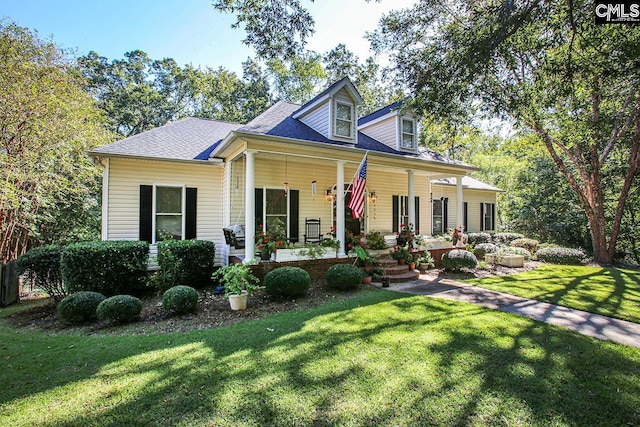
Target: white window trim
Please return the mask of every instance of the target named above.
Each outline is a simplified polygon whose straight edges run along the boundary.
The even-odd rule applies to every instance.
[[[157,215],[156,208],[157,196],[156,198],[157,187],[162,187],[181,188],[181,240],[185,240],[186,222],[186,185],[182,184],[172,184],[154,183],[153,186],[152,209],[153,213],[152,218],[152,244],[156,244],[156,219]]]
[[[399,116],[399,124],[398,131],[399,129],[398,140],[398,146],[401,150],[415,152],[417,148],[417,125],[416,121],[412,118],[408,116]],[[403,136],[405,133],[403,129],[403,122],[404,120],[411,122],[413,126],[413,141],[411,147],[403,147]]]
[[[266,206],[267,194],[267,190],[277,190],[284,191],[282,187],[268,187],[264,186],[263,189],[263,198],[262,202],[263,210],[263,219],[262,217],[263,231],[268,233],[267,224],[267,212]],[[290,222],[291,218],[290,211],[290,198],[285,196],[286,202],[286,214],[287,218],[286,223],[286,235],[288,239],[290,235]]]
[[[354,105],[345,101],[335,100],[333,104],[334,109],[333,114],[333,124],[332,122],[333,137],[336,138],[352,141],[355,139],[355,109]],[[337,133],[337,124],[338,120],[347,121],[343,119],[338,119],[337,115],[338,105],[348,106],[350,109],[351,120],[350,121],[350,135],[348,136],[341,135]]]
[[[495,218],[491,217],[494,210],[495,212],[495,203],[487,202],[483,202],[484,204],[484,209],[483,222],[482,226],[484,231],[495,231]],[[493,228],[486,228],[487,218],[491,218],[491,219],[490,223],[494,224]],[[492,206],[494,206],[493,210]]]

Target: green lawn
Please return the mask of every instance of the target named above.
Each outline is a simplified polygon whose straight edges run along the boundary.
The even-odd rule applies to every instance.
[[[464,281],[482,287],[523,297],[551,303],[630,321],[640,323],[640,271],[627,269],[579,266],[549,265],[545,264],[535,270],[507,276],[496,276],[479,279],[472,279]]]
[[[0,426],[202,426],[249,425],[254,426],[327,425],[470,425],[607,426],[640,425],[640,349],[599,341],[528,319],[467,304],[382,291],[368,291],[354,298],[303,311],[286,313],[227,327],[182,333],[139,336],[47,334],[41,332],[12,329],[0,318]]]

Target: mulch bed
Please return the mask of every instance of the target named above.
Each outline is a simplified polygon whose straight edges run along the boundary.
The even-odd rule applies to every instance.
[[[361,285],[359,291],[339,292],[328,288],[323,280],[313,280],[306,297],[298,300],[274,300],[262,290],[250,296],[247,311],[230,311],[228,300],[222,295],[214,294],[213,288],[199,289],[200,299],[197,313],[182,315],[174,315],[163,310],[160,295],[149,295],[142,298],[143,308],[139,321],[125,326],[114,326],[104,323],[97,322],[80,326],[72,326],[59,320],[53,304],[39,304],[33,307],[8,316],[7,320],[14,326],[25,328],[31,328],[50,332],[65,331],[73,331],[86,334],[101,333],[126,334],[144,334],[154,332],[177,332],[218,327],[252,319],[256,319],[279,313],[310,308],[332,301],[351,297],[364,289],[378,289],[373,285]],[[455,280],[464,280],[470,278],[512,274],[536,268],[541,263],[527,262],[523,268],[512,268],[495,266],[485,269],[476,269],[471,271],[454,273],[436,269],[427,271],[425,279],[447,278]]]

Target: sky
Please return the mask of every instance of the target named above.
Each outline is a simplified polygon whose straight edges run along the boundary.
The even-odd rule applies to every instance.
[[[234,16],[217,12],[208,0],[113,0],[109,1],[89,0],[0,0],[0,19],[16,22],[18,25],[38,31],[42,38],[50,38],[60,47],[71,50],[77,55],[84,55],[92,50],[110,60],[124,58],[124,53],[138,49],[145,51],[151,59],[173,58],[181,66],[188,64],[195,66],[216,68],[223,67],[241,74],[242,70],[241,63],[249,57],[254,57],[254,51],[241,42],[245,35],[243,29],[232,29],[231,25],[236,21]],[[366,31],[373,31],[382,15],[390,10],[411,6],[417,0],[383,0],[379,2],[360,0],[302,0],[302,4],[308,9],[316,22],[316,32],[308,42],[307,48],[322,53],[329,51],[342,42],[362,60],[373,54],[369,49],[369,43],[364,37]]]

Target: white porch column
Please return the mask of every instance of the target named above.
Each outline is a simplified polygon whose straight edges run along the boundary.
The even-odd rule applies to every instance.
[[[462,176],[458,176],[456,179],[457,204],[456,213],[456,227],[459,227],[464,224],[464,219],[463,215],[464,209],[463,193],[462,188]]]
[[[415,197],[414,178],[414,170],[407,170],[408,178],[408,198],[407,202],[408,212],[408,222],[415,227],[416,223]]]
[[[245,262],[255,258],[255,241],[254,237],[255,231],[255,175],[254,171],[255,155],[255,151],[248,151],[245,152],[246,163],[245,161],[245,258]]]
[[[336,161],[337,171],[336,198],[336,238],[339,240],[340,244],[337,256],[342,257],[346,256],[345,247],[345,217],[344,194],[344,169],[345,161]]]

